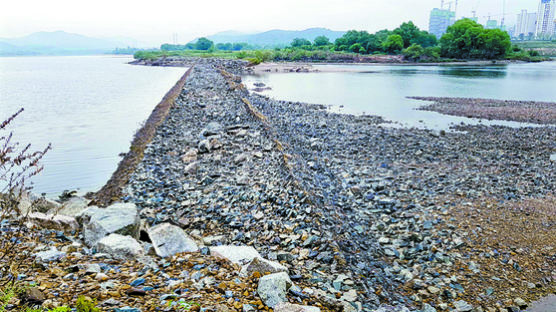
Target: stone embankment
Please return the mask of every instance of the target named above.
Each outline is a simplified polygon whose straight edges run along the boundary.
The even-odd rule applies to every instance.
[[[556,132],[553,127],[515,127],[457,126],[454,132],[385,127],[380,117],[333,114],[322,106],[280,101],[251,93],[241,84],[242,62],[202,59],[196,62],[184,87],[143,152],[143,160],[135,165],[121,199],[105,208],[87,207],[89,202],[75,197],[63,205],[46,201],[41,213],[35,213],[31,221],[44,229],[26,246],[39,265],[19,279],[33,283],[44,294],[43,307],[74,301],[79,293],[98,299],[105,310],[124,311],[367,311],[519,311],[533,301],[556,290],[554,198],[556,175]]]
[[[475,254],[473,247],[483,238],[470,236],[479,229],[497,231],[482,219],[472,228],[461,229],[457,226],[462,220],[452,217],[454,207],[477,206],[486,201],[496,201],[502,209],[533,198],[544,198],[554,192],[555,170],[551,156],[555,152],[556,132],[551,127],[523,128],[460,126],[452,133],[413,129],[394,129],[381,126],[381,117],[343,115],[331,113],[322,106],[280,101],[249,93],[235,74],[242,73],[233,61],[200,60],[171,112],[145,153],[145,157],[130,181],[125,199],[141,207],[141,215],[151,223],[171,222],[200,237],[212,245],[252,245],[266,258],[286,265],[293,276],[313,286],[287,297],[292,301],[316,295],[354,309],[375,310],[386,304],[427,310],[515,308],[517,299],[532,300],[554,290],[551,239],[528,247],[526,238],[516,246],[506,244],[482,246],[485,251]],[[501,276],[491,276],[496,283],[476,284],[485,289],[474,291],[474,285],[487,270],[468,259],[484,257],[489,253],[490,265],[496,265]],[[527,263],[527,275],[514,268],[517,249],[523,254],[533,247],[538,264]],[[553,233],[550,223],[535,222],[546,214],[530,215],[540,232]],[[491,206],[485,205],[486,213],[500,214]],[[503,282],[512,282],[513,287],[504,287]]]

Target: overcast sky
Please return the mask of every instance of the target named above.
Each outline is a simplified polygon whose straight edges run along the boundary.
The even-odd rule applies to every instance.
[[[0,37],[14,37],[23,36],[33,32],[62,30],[97,37],[130,37],[152,45],[157,45],[163,42],[171,42],[173,33],[178,33],[178,41],[185,42],[200,36],[213,34],[220,31],[231,30],[250,32],[277,29],[298,30],[314,27],[324,27],[336,30],[346,30],[353,29],[375,31],[386,28],[393,29],[404,21],[413,20],[420,28],[428,29],[428,19],[431,8],[440,6],[440,0],[280,0],[276,1],[256,0],[157,0],[153,1],[131,0],[98,0],[90,1],[68,0],[2,0],[0,15]],[[459,0],[458,16],[471,16],[471,11],[476,9],[481,22],[491,13],[493,19],[501,20],[503,0]],[[515,23],[516,15],[522,9],[536,12],[540,0],[507,0],[507,24]]]

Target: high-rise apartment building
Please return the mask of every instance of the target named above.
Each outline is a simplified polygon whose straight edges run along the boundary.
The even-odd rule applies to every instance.
[[[537,14],[536,37],[541,39],[546,38],[550,38],[554,36],[555,28],[555,23],[554,23],[556,8],[556,0],[541,0],[539,5],[539,9]]]
[[[517,21],[514,36],[520,38],[531,38],[535,36],[537,25],[537,13],[528,13],[527,10],[522,10],[520,14],[517,15]]]
[[[455,17],[456,15],[454,11],[436,8],[431,11],[429,25],[429,33],[434,34],[438,39],[446,32],[447,28],[455,23]]]

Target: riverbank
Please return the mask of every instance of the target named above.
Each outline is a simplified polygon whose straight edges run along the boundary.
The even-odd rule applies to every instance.
[[[348,293],[352,288],[360,295],[351,302],[356,307],[359,301],[366,310],[372,310],[382,303],[401,304],[420,308],[425,302],[439,309],[457,306],[465,310],[465,304],[486,308],[507,307],[524,294],[519,286],[498,292],[508,280],[505,276],[492,276],[502,281],[492,292],[488,289],[475,292],[471,276],[489,272],[478,267],[467,268],[461,267],[472,254],[464,246],[472,246],[471,229],[457,229],[458,219],[449,214],[451,207],[473,205],[475,201],[494,200],[502,203],[501,209],[509,209],[513,202],[544,197],[554,192],[554,163],[550,160],[556,135],[553,128],[457,127],[464,132],[441,134],[428,130],[383,128],[381,118],[334,114],[319,106],[279,101],[248,93],[239,83],[240,79],[220,71],[230,60],[220,64],[198,64],[183,93],[146,151],[144,159],[131,180],[126,199],[138,205],[144,218],[153,223],[171,220],[185,229],[216,240],[215,244],[250,244],[270,258],[280,260],[291,269],[290,273],[313,282],[313,290],[322,289],[331,297],[350,298]],[[522,283],[536,284],[524,300],[533,300],[554,291],[553,264],[549,259],[540,257],[542,282],[515,269]],[[494,263],[505,269],[515,252],[510,247],[490,246]],[[496,232],[498,224],[486,225]],[[344,284],[345,276],[355,284]],[[521,248],[528,250],[529,246],[524,242]],[[537,148],[530,150],[531,141]]]

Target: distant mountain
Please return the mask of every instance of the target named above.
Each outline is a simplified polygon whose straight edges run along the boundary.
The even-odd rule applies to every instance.
[[[343,31],[334,31],[324,28],[312,28],[300,31],[274,30],[252,34],[248,34],[231,31],[222,32],[206,37],[216,43],[237,43],[244,42],[253,45],[265,47],[282,46],[288,45],[296,38],[303,38],[312,41],[319,36],[327,36],[332,42],[346,33]]]
[[[77,55],[100,54],[110,52],[116,48],[124,48],[129,45],[118,40],[93,38],[77,34],[69,33],[62,31],[57,31],[53,32],[38,32],[19,38],[0,38],[0,55]]]

